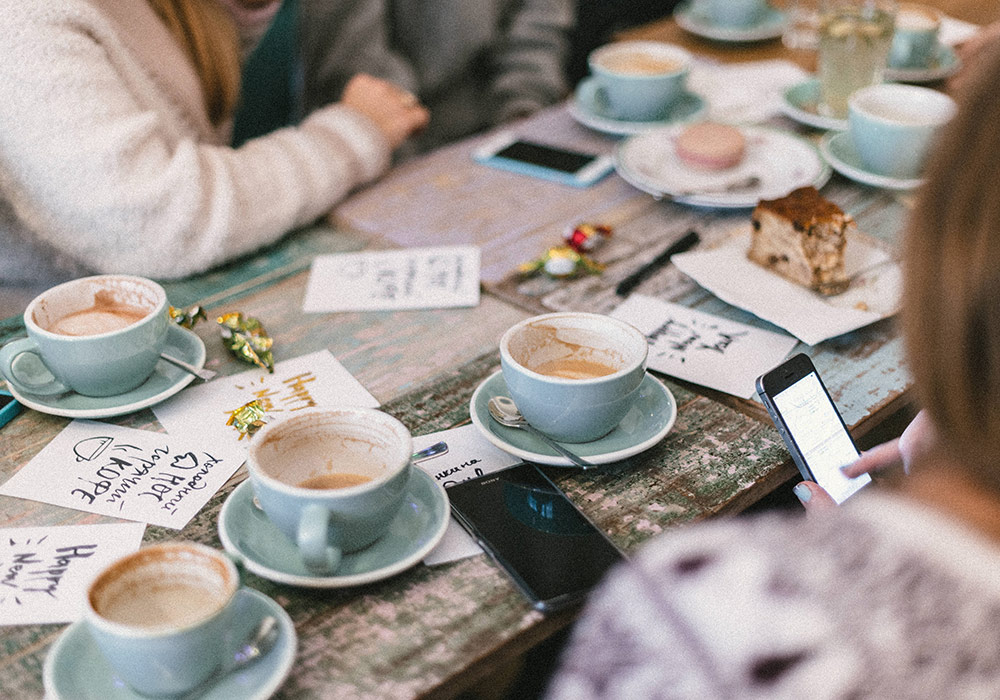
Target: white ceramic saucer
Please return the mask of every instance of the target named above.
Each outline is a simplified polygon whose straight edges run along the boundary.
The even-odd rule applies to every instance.
[[[228,700],[234,698],[245,700],[264,700],[278,690],[287,677],[295,660],[297,637],[292,621],[288,615],[275,601],[255,590],[243,588],[237,605],[245,606],[235,617],[237,624],[232,633],[233,652],[267,614],[278,619],[280,633],[274,647],[265,655],[245,668],[221,678],[201,696],[205,700]],[[60,636],[49,651],[44,663],[43,680],[47,700],[148,700],[148,696],[138,695],[116,676],[94,642],[85,622],[79,621],[69,626]]]
[[[615,116],[602,91],[593,77],[587,77],[580,82],[567,106],[569,113],[578,123],[603,133],[614,135],[632,135],[663,125],[696,120],[703,115],[707,107],[705,100],[693,92],[685,92],[670,106],[660,119],[645,121],[633,121],[621,119]]]
[[[754,207],[759,200],[782,197],[795,188],[810,185],[819,188],[829,180],[832,171],[813,143],[791,132],[763,127],[740,127],[747,142],[742,162],[732,168],[719,171],[700,171],[690,167],[677,156],[675,141],[683,127],[673,126],[645,132],[624,140],[616,149],[616,169],[620,176],[635,187],[658,198],[668,198],[687,205],[729,209]]]
[[[619,461],[643,452],[661,441],[668,433],[676,420],[677,410],[676,402],[670,390],[648,373],[640,386],[639,398],[616,428],[600,439],[585,443],[566,444],[578,455],[595,464],[605,464]],[[499,448],[522,459],[541,464],[575,467],[571,462],[527,431],[500,425],[489,416],[488,399],[499,395],[510,396],[500,370],[485,380],[475,391],[470,401],[470,415],[473,423],[487,440]]]
[[[784,91],[780,110],[787,116],[801,123],[820,129],[842,131],[848,128],[847,118],[842,119],[823,115],[816,110],[819,100],[820,87],[818,79],[812,78],[791,86]]]
[[[921,83],[932,82],[945,79],[955,73],[961,66],[961,61],[952,47],[941,44],[939,48],[935,59],[930,66],[923,68],[899,68],[888,65],[883,75],[887,81],[891,81],[911,83]]]
[[[252,483],[248,480],[239,485],[225,501],[218,518],[219,534],[225,550],[238,559],[247,570],[259,576],[279,583],[308,588],[343,588],[375,582],[397,574],[420,562],[440,540],[448,525],[450,512],[447,496],[443,487],[419,468],[413,468],[403,506],[390,525],[389,531],[373,544],[363,550],[345,554],[337,571],[329,575],[316,575],[306,568],[296,547],[267,517],[253,502]]]
[[[786,13],[769,7],[757,23],[744,27],[735,27],[720,25],[697,9],[694,2],[683,2],[676,7],[673,14],[676,23],[685,30],[701,37],[723,42],[752,42],[772,39],[781,37],[786,23]]]
[[[866,185],[895,190],[911,190],[923,184],[923,179],[905,179],[882,175],[869,171],[862,162],[856,151],[849,132],[832,132],[825,135],[820,143],[820,151],[832,168],[846,177]]]
[[[73,392],[52,396],[40,396],[32,394],[24,394],[8,383],[8,390],[24,405],[41,412],[62,417],[92,419],[124,415],[156,404],[177,393],[195,379],[193,375],[160,359],[152,375],[139,387],[123,394],[107,397],[88,397]],[[204,366],[206,355],[204,343],[196,334],[172,323],[168,330],[167,340],[163,352],[184,361],[200,369]]]

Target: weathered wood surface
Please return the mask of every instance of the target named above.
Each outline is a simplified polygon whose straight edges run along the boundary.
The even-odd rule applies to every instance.
[[[261,319],[275,339],[278,360],[328,348],[365,387],[418,435],[468,422],[469,395],[497,367],[496,344],[502,331],[528,314],[567,307],[608,311],[617,303],[612,286],[691,227],[708,242],[745,223],[747,214],[694,209],[651,199],[613,175],[594,188],[578,190],[473,165],[470,141],[407,164],[342,206],[333,220],[353,228],[354,234],[317,230],[296,234],[253,259],[167,287],[173,304],[204,303],[211,315],[236,309]],[[434,568],[420,565],[389,580],[354,589],[319,592],[294,589],[248,575],[245,583],[273,597],[291,613],[301,640],[295,668],[280,697],[393,698],[454,695],[493,668],[569,622],[573,614],[545,618],[531,610],[507,579],[484,555]],[[738,512],[794,474],[778,436],[753,402],[739,401],[666,379],[680,406],[676,426],[663,442],[640,456],[584,475],[555,467],[548,470],[581,508],[627,552],[662,531],[717,514]],[[482,244],[487,295],[476,309],[303,315],[301,309],[309,261],[314,254],[376,246],[458,243]],[[894,323],[886,321],[808,349],[856,435],[866,434],[908,403],[908,384]],[[616,235],[601,255],[609,267],[603,275],[567,282],[511,277],[514,267],[558,243],[564,228],[585,221],[611,223]],[[14,698],[41,696],[41,663],[63,625],[5,628],[0,633],[0,696]],[[911,198],[859,186],[835,175],[823,192],[856,217],[863,230],[892,244],[898,238]],[[67,421],[28,410],[3,430],[0,446],[0,480],[10,477],[64,427]],[[640,286],[642,292],[764,327],[768,324],[713,297],[670,266]],[[578,126],[558,108],[518,127],[525,135],[610,152],[616,141]],[[0,524],[4,527],[100,522],[111,519],[0,496]],[[220,546],[215,526],[221,503],[246,474],[242,468],[183,532],[149,527],[145,541],[182,537]],[[195,329],[206,342],[209,366],[227,375],[246,369],[227,356],[211,323]],[[159,431],[152,413],[146,410],[111,422]],[[18,318],[0,322],[0,343],[22,331]]]

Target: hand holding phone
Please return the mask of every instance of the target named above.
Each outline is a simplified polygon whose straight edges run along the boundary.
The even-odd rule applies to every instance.
[[[511,132],[503,132],[476,149],[473,156],[477,162],[513,172],[542,178],[578,187],[586,187],[598,181],[613,169],[613,156],[579,152],[521,139]]]
[[[804,354],[798,354],[756,380],[757,392],[778,430],[803,478],[815,482],[827,491],[836,503],[840,504],[872,480],[867,473],[851,479],[842,473],[841,468],[857,460],[860,454],[841,416],[809,357]]]

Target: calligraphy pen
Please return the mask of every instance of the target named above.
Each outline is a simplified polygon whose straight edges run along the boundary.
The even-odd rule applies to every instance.
[[[626,296],[637,286],[652,274],[667,264],[672,256],[688,250],[698,243],[700,238],[696,231],[691,230],[651,260],[621,280],[615,289],[615,293],[619,296]]]

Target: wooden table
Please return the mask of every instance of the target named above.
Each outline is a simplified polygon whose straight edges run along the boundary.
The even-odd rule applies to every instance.
[[[336,211],[337,231],[320,228],[297,233],[256,257],[189,281],[167,285],[173,305],[204,304],[211,315],[235,309],[261,319],[275,339],[279,359],[328,348],[381,403],[419,435],[468,422],[469,395],[498,366],[496,343],[503,330],[531,313],[575,307],[608,312],[616,302],[613,285],[688,228],[697,228],[708,242],[747,222],[747,213],[700,210],[651,199],[613,175],[591,189],[578,190],[489,169],[471,163],[475,138],[401,166],[375,186],[356,195]],[[295,589],[247,574],[245,583],[271,596],[290,612],[300,637],[295,668],[278,697],[353,698],[449,697],[484,683],[483,678],[569,623],[575,612],[546,617],[532,610],[503,573],[483,555],[432,568],[421,565],[388,580],[354,589],[322,591]],[[578,505],[626,551],[665,530],[714,515],[739,512],[785,482],[795,474],[780,439],[756,402],[735,399],[664,378],[680,405],[676,426],[663,442],[641,455],[587,474],[558,469],[550,470]],[[314,254],[361,248],[471,241],[483,246],[485,295],[476,309],[306,315],[300,311],[310,260]],[[909,384],[895,327],[891,319],[803,350],[813,357],[857,438],[864,444],[910,404]],[[513,277],[513,267],[557,243],[566,226],[596,220],[616,227],[604,274],[568,282]],[[40,697],[42,692],[41,669],[47,650],[64,626],[5,627],[0,634],[0,687],[5,698]],[[865,187],[835,176],[823,192],[855,216],[863,230],[893,244],[912,199]],[[15,473],[67,424],[66,420],[28,410],[3,429],[0,445],[0,480]],[[759,325],[763,323],[713,297],[671,267],[641,286],[639,291]],[[106,522],[110,519],[0,496],[0,525],[6,527]],[[518,126],[525,133],[580,147],[613,149],[614,140],[576,125],[560,107]],[[223,501],[246,476],[242,468],[182,532],[148,526],[145,543],[180,537],[220,546],[215,523]],[[195,328],[208,347],[209,365],[226,375],[246,369],[226,355],[211,324]],[[149,410],[110,421],[153,431],[161,429]],[[22,332],[18,318],[0,322],[0,343]],[[779,42],[758,49],[781,55]],[[779,118],[781,128],[810,132]]]

